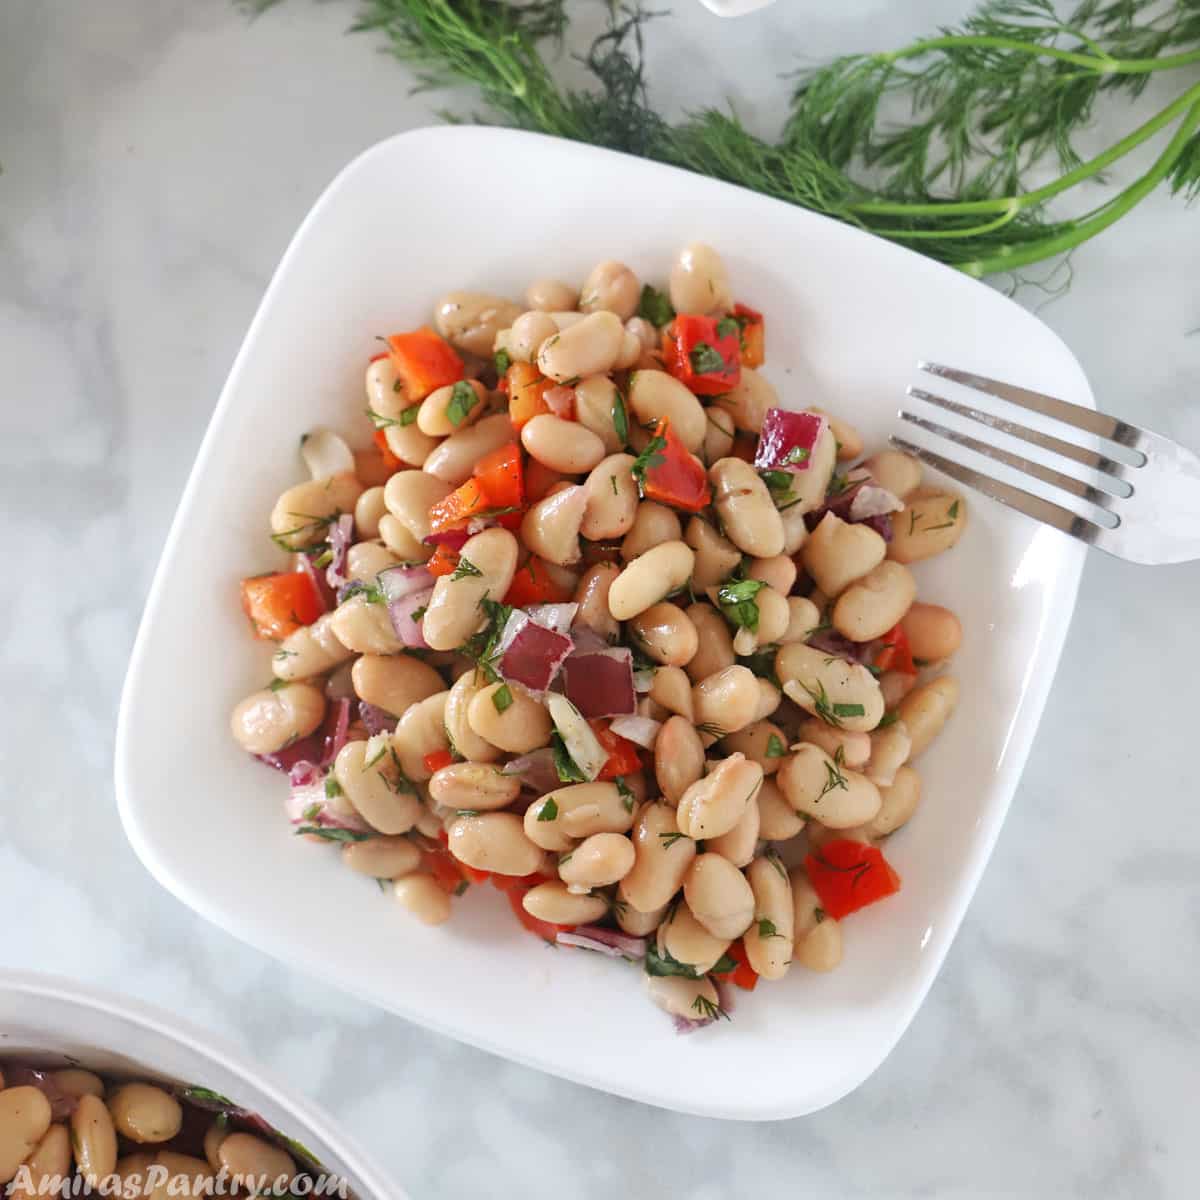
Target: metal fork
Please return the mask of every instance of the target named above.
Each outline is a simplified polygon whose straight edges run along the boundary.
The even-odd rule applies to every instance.
[[[902,409],[898,414],[906,422],[1039,480],[1093,507],[1086,515],[1043,498],[894,435],[889,441],[897,448],[998,501],[1101,550],[1131,562],[1154,565],[1200,560],[1200,456],[1157,433],[1048,395],[936,363],[920,361],[917,369],[990,395],[1112,444],[1113,450],[1103,454],[915,386],[906,388],[909,396],[1045,450],[1098,473],[1095,485]]]

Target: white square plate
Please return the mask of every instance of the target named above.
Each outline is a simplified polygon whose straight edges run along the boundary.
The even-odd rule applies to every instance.
[[[437,295],[458,286],[518,296],[535,276],[580,280],[598,259],[620,257],[646,279],[663,283],[674,251],[697,238],[721,249],[739,297],[767,314],[769,375],[787,405],[821,404],[855,423],[872,447],[884,444],[918,356],[960,365],[1094,406],[1081,368],[1053,333],[1012,302],[956,272],[846,226],[717,181],[578,144],[509,131],[464,127],[417,130],[378,144],[348,166],[319,199],[286,252],[234,364],[187,485],[154,582],[125,685],[116,752],[117,793],[127,836],[155,878],[198,912],[259,948],[434,1030],[582,1083],[679,1111],[728,1118],[786,1118],[823,1107],[855,1088],[880,1064],[914,1015],[938,970],[986,862],[1026,759],[1070,622],[1084,549],[972,494],[970,528],[953,554],[917,567],[922,597],[955,608],[965,624],[965,644],[953,667],[964,685],[960,711],[921,765],[926,794],[918,815],[887,849],[905,884],[899,896],[846,922],[844,965],[826,977],[795,969],[785,981],[741,996],[733,1022],[681,1039],[645,997],[637,969],[581,952],[552,952],[522,931],[492,888],[472,888],[443,928],[423,928],[328,853],[296,841],[282,815],[286,781],[239,752],[227,732],[232,704],[269,678],[269,649],[250,640],[237,601],[237,580],[274,564],[266,518],[278,493],[301,477],[297,436],[318,423],[364,435],[362,375],[376,335],[427,322]]]

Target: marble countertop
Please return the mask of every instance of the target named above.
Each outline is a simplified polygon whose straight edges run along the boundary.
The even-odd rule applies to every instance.
[[[428,122],[440,98],[408,94],[412,79],[364,37],[342,38],[348,6],[294,1],[250,26],[225,0],[10,0],[0,13],[0,506],[6,517],[10,585],[0,596],[0,677],[5,697],[0,749],[0,962],[80,976],[160,1004],[232,1037],[340,1116],[417,1197],[721,1197],[761,1194],[861,1197],[1180,1197],[1193,1194],[1200,1164],[1194,1109],[1200,1070],[1200,816],[1185,742],[1194,728],[1193,636],[1200,603],[1200,564],[1151,572],[1093,555],[1046,718],[989,870],[929,1000],[889,1060],[856,1093],[816,1116],[770,1125],[734,1125],[677,1116],[581,1089],[424,1032],[286,970],[195,917],[144,873],[121,833],[112,795],[111,762],[118,695],[142,604],[177,498],[227,369],[281,251],[320,188],[357,151],[392,132]],[[1021,294],[1080,356],[1102,405],[1198,447],[1200,440],[1200,315],[1200,215],[1158,194],[1119,227],[1074,255],[1071,291],[1050,303],[1035,289]],[[962,13],[963,2],[869,0],[801,12],[795,0],[731,24],[682,0],[651,43],[651,76],[681,108],[726,90],[749,120],[769,129],[787,69],[840,51],[890,45]],[[672,52],[714,70],[670,71]]]

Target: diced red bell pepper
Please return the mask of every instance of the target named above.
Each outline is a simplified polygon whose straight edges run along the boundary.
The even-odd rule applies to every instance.
[[[464,876],[460,864],[446,848],[422,850],[422,867],[434,880],[442,890],[451,895],[461,894],[468,885],[468,881]]]
[[[525,463],[524,472],[525,493],[527,502],[533,503],[545,498],[555,484],[564,481],[567,477],[532,458]]]
[[[459,553],[448,546],[443,544],[438,546],[432,558],[425,564],[430,573],[436,577],[452,574],[457,568],[459,561]]]
[[[638,745],[612,732],[606,721],[592,720],[589,724],[602,748],[607,751],[609,756],[597,777],[598,780],[609,780],[641,770],[642,765]]]
[[[765,362],[765,323],[763,314],[741,303],[734,305],[734,318],[740,327],[741,357],[742,367],[757,368]]]
[[[551,411],[544,398],[545,392],[556,385],[554,381],[543,377],[532,363],[512,362],[508,370],[509,412],[513,427],[519,433],[524,424],[537,415]]]
[[[509,589],[503,598],[503,604],[523,608],[536,604],[568,602],[571,598],[571,590],[561,585],[549,576],[544,561],[532,554],[525,564],[517,568]]]
[[[296,571],[247,578],[241,581],[241,598],[243,608],[253,625],[255,636],[261,639],[280,640],[300,628],[311,624],[325,612],[325,606],[315,583],[308,573]]]
[[[502,892],[507,892],[518,888],[527,890],[552,878],[539,872],[523,876],[505,875],[494,871],[491,876],[491,882],[493,887]]]
[[[453,756],[447,748],[430,753],[424,756],[423,761],[425,767],[431,774],[453,763]]]
[[[481,514],[490,507],[488,501],[478,480],[471,478],[441,500],[434,503],[429,510],[431,533],[438,534],[465,524],[471,517]]]
[[[575,929],[575,925],[558,925],[543,921],[535,917],[524,908],[523,897],[530,888],[518,885],[506,890],[506,895],[513,912],[525,929],[546,941],[553,943],[558,932],[569,932]]]
[[[524,502],[524,484],[521,448],[514,442],[500,447],[483,456],[473,469],[473,475],[478,481],[491,509],[520,508]]]
[[[711,503],[711,493],[705,468],[672,431],[667,420],[662,419],[654,431],[655,438],[662,438],[665,444],[651,456],[643,476],[643,490],[646,498],[689,512],[699,512]]]
[[[491,872],[474,868],[464,863],[459,862],[458,866],[465,878],[470,882],[480,884],[487,882],[491,877]]]
[[[719,318],[679,313],[663,335],[662,351],[666,369],[697,395],[716,395],[728,392],[741,380],[740,328],[733,317]]]
[[[741,937],[730,944],[726,952],[736,963],[735,968],[729,972],[714,974],[716,978],[729,980],[735,985],[744,990],[752,991],[756,987],[759,977],[750,964]]]
[[[464,378],[464,364],[451,346],[433,330],[426,326],[413,331],[391,335],[387,339],[390,356],[405,396],[410,403],[417,403],[438,388],[452,384]]]
[[[403,467],[404,463],[391,449],[387,441],[385,429],[376,429],[373,435],[373,441],[380,451],[385,465],[390,472],[395,472]]]
[[[901,625],[897,624],[882,637],[883,644],[875,659],[874,666],[882,671],[895,670],[905,674],[916,675],[918,670],[913,658],[907,635]]]
[[[829,841],[805,858],[805,869],[824,910],[829,916],[839,919],[900,891],[901,880],[877,847],[842,838]]]

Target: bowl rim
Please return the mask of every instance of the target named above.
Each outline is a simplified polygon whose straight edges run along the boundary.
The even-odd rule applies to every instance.
[[[135,998],[64,976],[26,970],[0,969],[0,1011],[7,997],[18,996],[34,999],[51,999],[129,1023],[164,1039],[240,1079],[315,1132],[343,1159],[355,1182],[364,1192],[360,1199],[393,1197],[403,1200],[404,1190],[386,1182],[386,1172],[351,1134],[347,1133],[325,1109],[290,1085],[285,1085],[250,1055],[238,1048],[236,1044],[202,1027]],[[0,1034],[0,1054],[6,1050]],[[121,1051],[136,1059],[136,1052]],[[46,1053],[55,1053],[53,1047],[46,1046]],[[158,1070],[147,1062],[147,1070]]]
[[[166,574],[163,568],[185,531],[182,520],[214,454],[241,375],[289,264],[337,192],[371,159],[386,154],[400,143],[423,139],[492,138],[569,147],[575,152],[632,163],[655,171],[692,178],[735,191],[750,201],[792,207],[778,200],[729,183],[631,155],[545,135],[506,128],[467,126],[422,126],[386,137],[357,153],[333,176],[301,221],[274,270],[229,371],[180,498],[147,597],[121,697],[114,756],[117,805],[126,835],[141,861],[161,885],[209,921],[267,955],[403,1017],[424,1028],[578,1084],[678,1112],[718,1119],[750,1121],[788,1119],[824,1108],[855,1090],[883,1064],[920,1010],[965,917],[1007,815],[1039,725],[1074,612],[1086,547],[1064,538],[1058,574],[1063,616],[1044,631],[1052,648],[1044,681],[1024,691],[1014,709],[1014,723],[1029,728],[1024,744],[1005,761],[1004,801],[983,822],[985,827],[964,856],[962,881],[945,896],[936,967],[910,992],[905,1003],[893,1005],[886,1029],[879,1037],[880,1053],[863,1067],[802,1101],[689,1103],[629,1085],[618,1085],[583,1066],[566,1066],[517,1051],[482,1028],[468,1031],[434,1013],[408,1009],[395,999],[383,1000],[377,990],[344,980],[301,942],[282,947],[254,930],[232,927],[202,891],[174,875],[156,854],[138,821],[127,776],[131,760],[131,709],[142,662],[148,652],[150,615],[158,609]],[[888,251],[906,255],[939,272],[947,268],[894,243],[881,242]],[[1056,333],[1047,329],[1048,334],[1078,368],[1077,360]],[[801,215],[844,227],[826,216],[801,209]],[[848,230],[866,241],[882,242],[863,230]],[[1075,400],[1096,407],[1089,386],[1086,396]]]

